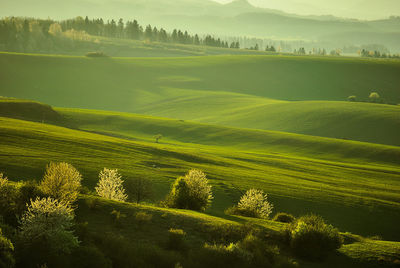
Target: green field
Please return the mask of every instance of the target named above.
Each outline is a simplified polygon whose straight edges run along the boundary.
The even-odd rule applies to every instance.
[[[137,113],[239,127],[282,131],[319,136],[348,139],[391,145],[400,145],[397,133],[400,123],[399,106],[389,105],[376,105],[361,103],[321,102],[345,100],[349,95],[357,95],[359,100],[366,100],[371,91],[378,91],[382,98],[389,102],[396,103],[400,102],[398,91],[400,83],[400,61],[346,58],[278,56],[225,56],[170,58],[120,58],[94,59],[78,57],[32,55],[0,53],[1,79],[0,95],[36,100],[60,107],[86,108]]]
[[[37,179],[42,176],[45,165],[50,161],[67,161],[78,167],[83,172],[86,186],[93,187],[97,180],[97,173],[103,167],[119,168],[126,179],[143,176],[154,181],[157,186],[156,202],[164,198],[174,178],[191,168],[200,168],[208,174],[215,188],[216,198],[209,213],[222,216],[224,210],[238,200],[241,193],[251,187],[261,188],[270,193],[278,211],[288,211],[295,214],[314,212],[321,214],[344,230],[370,235],[379,233],[388,239],[399,239],[396,232],[399,206],[400,179],[399,161],[400,149],[396,147],[278,132],[224,127],[184,121],[118,113],[69,109],[56,109],[64,119],[58,123],[82,130],[76,130],[39,123],[3,118],[1,124],[2,167],[11,178]],[[152,136],[160,131],[165,135],[160,144],[154,142]],[[381,223],[379,216],[390,215],[390,220]],[[378,216],[371,217],[371,212]]]
[[[298,216],[316,212],[342,231],[365,236],[381,236],[384,240],[399,241],[400,197],[400,106],[366,102],[371,91],[377,91],[386,103],[399,103],[400,61],[307,56],[255,55],[160,58],[94,58],[66,56],[0,53],[0,97],[0,115],[0,171],[14,181],[42,178],[46,164],[51,161],[71,163],[83,174],[83,184],[92,192],[103,167],[118,168],[125,180],[142,177],[153,181],[155,194],[150,202],[157,204],[165,198],[174,180],[192,168],[202,169],[210,179],[215,199],[205,214],[186,211],[164,209],[149,205],[122,204],[99,200],[106,212],[89,210],[85,202],[93,197],[82,195],[77,213],[78,222],[90,221],[90,232],[114,232],[128,239],[138,238],[151,244],[163,244],[167,229],[176,225],[189,230],[191,244],[200,246],[207,240],[207,227],[222,224],[236,224],[250,221],[270,232],[280,231],[285,227],[275,222],[228,216],[223,211],[237,202],[244,191],[254,187],[265,191],[274,205],[274,213],[284,211]],[[399,243],[369,239],[347,234],[351,239],[323,267],[352,267],[354,260],[360,268],[365,263],[378,264],[398,258]],[[144,230],[127,228],[138,209],[153,214],[154,220],[149,228]],[[115,207],[127,214],[126,225],[117,230],[106,222],[110,212]],[[361,102],[345,102],[348,95],[356,95]],[[163,136],[158,144],[154,139],[156,133]],[[309,263],[300,263],[300,267],[314,267]]]

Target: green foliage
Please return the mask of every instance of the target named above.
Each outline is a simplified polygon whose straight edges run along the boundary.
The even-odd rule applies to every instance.
[[[170,207],[185,209],[197,210],[204,211],[211,203],[212,198],[213,198],[212,194],[211,187],[208,183],[205,173],[199,170],[192,169],[183,177],[179,177],[174,183],[171,191],[167,199],[167,205]]]
[[[380,95],[376,92],[372,92],[371,94],[370,92],[369,99],[370,101],[374,103],[378,102],[380,98]]]
[[[126,214],[122,213],[118,210],[116,210],[114,209],[111,213],[112,219],[114,224],[118,226],[121,226],[122,222],[123,224],[123,219],[125,219],[127,217]]]
[[[0,230],[0,267],[5,268],[9,268],[14,267],[15,262],[13,254],[14,248],[14,247],[10,240],[3,236],[1,227]]]
[[[71,267],[88,268],[96,267],[97,268],[111,268],[112,266],[111,260],[107,259],[104,255],[97,247],[93,246],[80,246],[73,251],[71,257]]]
[[[357,101],[357,97],[353,95],[350,96],[346,99],[350,102],[356,102]]]
[[[261,240],[254,235],[249,234],[242,240],[236,243],[229,243],[228,245],[220,244],[205,244],[203,249],[195,253],[197,256],[191,256],[192,261],[197,264],[193,267],[273,267],[277,262],[279,251],[277,247],[269,245],[266,241]]]
[[[50,267],[68,267],[68,260],[71,252],[78,247],[79,243],[77,238],[72,231],[74,215],[72,210],[67,203],[53,199],[49,197],[41,199],[37,198],[35,201],[31,201],[26,212],[21,219],[21,224],[16,245],[17,251],[17,260],[18,266],[25,267],[35,267],[46,264]]]
[[[150,180],[149,179],[141,178],[133,178],[125,181],[124,184],[126,191],[128,195],[128,200],[134,202],[139,203],[143,201],[152,197],[153,197],[153,186]]]
[[[187,244],[185,240],[186,234],[182,229],[175,229],[171,228],[168,232],[168,237],[167,248],[173,250],[183,251],[187,249]]]
[[[103,57],[107,57],[107,55],[106,55],[102,52],[89,52],[84,56],[88,57],[99,58]]]
[[[98,195],[105,198],[118,201],[125,201],[129,197],[125,194],[125,190],[123,186],[123,181],[117,169],[110,169],[104,168],[99,174],[99,180],[97,185],[95,188]]]
[[[139,226],[145,226],[150,223],[153,217],[153,215],[142,211],[136,212],[135,219]]]
[[[268,196],[261,190],[254,189],[250,189],[242,196],[237,206],[230,209],[226,212],[241,215],[249,217],[262,218],[267,219],[272,212],[273,208],[272,204],[268,202]]]
[[[298,218],[295,222],[290,224],[286,231],[289,237],[290,245],[295,254],[301,257],[315,260],[324,258],[328,253],[341,247],[343,240],[338,230],[331,225],[326,224],[322,217],[315,215],[309,215]]]
[[[70,253],[72,249],[78,246],[78,240],[73,234],[71,230],[73,223],[74,216],[73,211],[65,202],[56,200],[49,197],[47,198],[32,200],[26,212],[21,219],[21,225],[19,234],[21,242],[24,246],[29,247],[33,245],[33,243],[42,243],[48,245],[47,249],[55,254],[64,253]]]
[[[18,198],[18,194],[17,190],[14,185],[11,185],[8,180],[3,174],[4,173],[0,173],[0,213],[3,219],[6,223],[16,225],[16,219],[15,215],[16,211],[16,203]]]
[[[297,219],[292,215],[287,213],[281,212],[277,213],[274,217],[273,220],[276,221],[284,223],[291,223]]]
[[[111,233],[97,235],[96,244],[106,257],[106,258],[111,259],[113,267],[129,268],[132,267],[147,267],[151,268],[166,267],[173,267],[178,261],[179,256],[172,252],[163,250],[154,244],[150,245],[146,243],[140,243],[124,238],[123,236]]]
[[[95,210],[99,208],[100,208],[100,204],[98,199],[96,198],[88,198],[84,200],[86,201],[85,202],[87,206],[90,210]]]
[[[82,178],[80,173],[70,164],[65,162],[57,163],[52,162],[48,165],[47,165],[45,174],[40,184],[40,188],[43,193],[49,196],[64,202],[71,204],[75,202],[79,194],[81,183]]]

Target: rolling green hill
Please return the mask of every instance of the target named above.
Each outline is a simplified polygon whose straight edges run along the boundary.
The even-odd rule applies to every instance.
[[[125,179],[143,176],[155,182],[156,201],[162,199],[168,191],[173,179],[192,168],[203,169],[208,175],[214,188],[215,197],[213,205],[209,212],[214,215],[223,215],[223,211],[237,201],[242,192],[251,187],[257,187],[269,193],[277,211],[287,211],[298,215],[313,212],[321,214],[344,231],[348,230],[367,235],[380,234],[385,238],[398,240],[397,223],[400,216],[399,212],[400,172],[398,168],[399,148],[387,146],[274,132],[228,128],[183,121],[103,112],[57,109],[71,125],[82,128],[85,132],[47,124],[17,120],[3,117],[0,121],[0,157],[1,169],[12,179],[37,179],[42,176],[45,165],[51,161],[66,161],[71,163],[83,173],[85,186],[93,187],[97,180],[97,174],[102,167],[118,168]],[[158,145],[151,140],[151,135],[160,130],[164,131],[165,138]],[[87,132],[89,131],[106,132],[108,136]]]
[[[148,249],[139,253],[145,255],[152,255],[148,250],[152,248],[145,245],[157,246],[164,249],[168,238],[168,229],[173,228],[181,228],[187,233],[186,241],[197,254],[204,243],[216,243],[215,239],[221,239],[225,236],[237,237],[244,224],[250,223],[275,238],[284,228],[286,224],[272,221],[233,216],[228,219],[224,219],[186,210],[168,209],[145,205],[130,204],[110,201],[95,197],[82,196],[79,202],[77,217],[77,222],[87,222],[87,231],[90,236],[96,237],[101,233],[128,241],[134,245],[141,245],[138,249]],[[295,260],[299,263],[295,267],[352,267],[391,267],[399,257],[400,243],[368,239],[355,235],[343,234],[348,241],[334,254],[322,262],[314,263],[301,260]],[[117,228],[112,225],[103,224],[110,221],[109,215],[114,209],[126,215]],[[153,216],[145,225],[137,221],[134,216],[139,212]],[[93,203],[97,204],[97,209],[89,208]],[[287,252],[280,252],[281,256],[286,257]],[[134,251],[130,254],[139,254]]]
[[[395,61],[346,58],[329,58],[274,56],[223,56],[183,58],[123,59],[119,58],[91,59],[82,57],[46,56],[0,53],[1,72],[0,95],[37,100],[61,107],[72,107],[131,112],[240,127],[282,131],[320,136],[349,139],[399,146],[400,142],[397,132],[399,125],[399,106],[382,105],[362,103],[307,101],[305,100],[344,100],[349,95],[356,95],[361,100],[366,100],[371,91],[378,91],[382,98],[390,102],[400,102],[398,91],[400,83],[400,62]],[[287,100],[303,100],[293,102]]]

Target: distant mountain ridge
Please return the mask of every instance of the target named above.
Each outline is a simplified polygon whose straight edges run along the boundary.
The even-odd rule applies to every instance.
[[[47,18],[64,19],[78,16],[101,17],[105,19],[115,19],[122,18],[126,20],[138,19],[142,24],[150,24],[171,30],[175,28],[186,30],[193,33],[206,34],[210,33],[220,36],[245,36],[283,40],[288,39],[303,40],[311,42],[323,40],[327,48],[340,47],[352,45],[381,44],[393,52],[400,52],[400,19],[389,19],[373,21],[366,21],[338,18],[329,15],[325,16],[304,16],[286,13],[278,10],[255,7],[246,0],[236,0],[227,4],[222,4],[208,0],[122,0],[104,0],[100,1],[88,0],[37,0],[33,2],[29,0],[2,0],[0,4],[0,16],[23,16]]]

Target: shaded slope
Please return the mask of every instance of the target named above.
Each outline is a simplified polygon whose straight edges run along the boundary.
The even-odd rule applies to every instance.
[[[193,90],[230,92],[282,100],[344,100],[350,95],[356,95],[360,99],[367,99],[370,92],[377,89],[381,97],[391,102],[400,102],[398,91],[400,83],[400,61],[346,58],[277,56],[227,56],[172,58],[90,59],[83,57],[40,56],[0,53],[1,77],[0,94],[13,97],[33,99],[57,106],[88,108],[133,112],[148,104],[165,99],[182,96],[181,92],[177,91],[175,96],[170,94],[176,89],[187,91]],[[165,88],[171,89],[167,96],[162,96]]]

